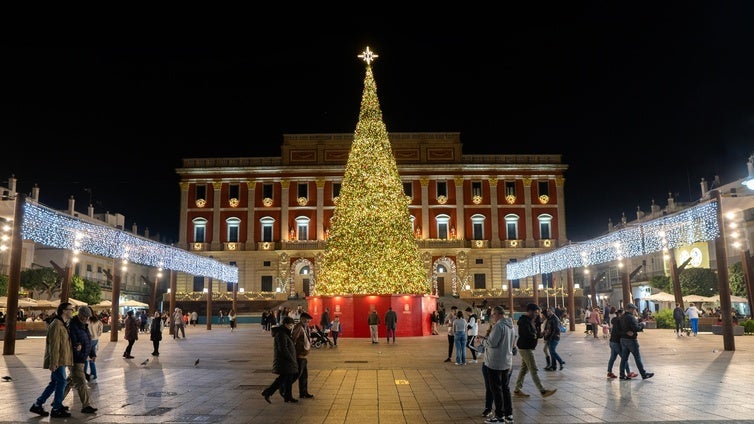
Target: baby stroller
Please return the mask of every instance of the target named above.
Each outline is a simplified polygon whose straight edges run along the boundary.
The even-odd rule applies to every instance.
[[[328,337],[327,332],[317,325],[315,325],[314,330],[310,331],[310,342],[312,346],[317,349],[321,348],[324,345],[328,345],[333,348],[334,344]]]

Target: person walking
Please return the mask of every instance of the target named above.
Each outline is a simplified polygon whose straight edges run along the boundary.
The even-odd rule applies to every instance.
[[[468,361],[471,363],[477,363],[477,351],[475,348],[476,338],[478,335],[478,321],[477,316],[470,307],[467,307],[465,311],[468,313],[467,326],[467,339],[466,348],[468,348],[472,355],[472,360]]]
[[[560,331],[561,323],[555,311],[555,307],[551,307],[545,311],[546,319],[543,337],[548,348],[548,352],[551,358],[550,365],[544,369],[546,370],[553,371],[557,370],[557,366],[559,365],[562,371],[565,363],[557,352],[558,343],[559,345],[561,330]]]
[[[159,311],[155,311],[152,321],[150,325],[150,339],[153,345],[153,352],[150,354],[153,356],[159,356],[159,350],[160,342],[162,339],[163,326]]]
[[[435,310],[431,313],[430,317],[431,325],[431,334],[434,335],[439,335],[438,329],[439,319],[439,315],[437,310]]]
[[[88,325],[95,357],[98,352],[98,345],[99,339],[103,331],[103,323],[90,307],[91,313]],[[96,382],[97,378],[97,368],[94,360],[88,360],[84,370],[85,372],[87,381],[92,382]],[[86,375],[87,365],[89,373]]]
[[[279,375],[270,386],[263,390],[262,395],[268,403],[271,403],[270,396],[279,390],[286,402],[298,402],[298,400],[292,397],[292,385],[299,373],[295,347],[292,337],[292,331],[296,323],[293,318],[286,316],[282,318],[282,324],[271,328],[271,333],[274,339],[273,365],[272,372]]]
[[[192,311],[190,315],[190,322],[193,327],[196,327],[198,320],[198,312],[194,311]]]
[[[621,359],[619,367],[620,375],[620,380],[629,380],[633,378],[624,373],[628,366],[628,358],[629,354],[633,355],[637,367],[642,379],[646,379],[651,378],[654,374],[645,370],[641,357],[638,340],[638,332],[643,331],[643,326],[638,321],[636,317],[636,306],[632,303],[628,303],[620,322],[622,331],[621,339]]]
[[[509,385],[510,371],[512,364],[515,333],[511,319],[504,316],[505,312],[502,306],[496,306],[493,310],[491,317],[491,330],[488,337],[482,342],[485,358],[484,362],[487,370],[487,378],[494,400],[495,412],[494,416],[488,418],[484,423],[512,423],[514,419],[513,415],[512,400]]]
[[[391,333],[394,345],[396,341],[396,326],[398,318],[396,312],[392,308],[392,306],[389,306],[384,318],[387,331],[387,343],[390,343]]]
[[[234,332],[237,322],[236,323],[237,318],[236,313],[234,309],[231,309],[228,313],[228,317],[229,325],[231,332]]]
[[[293,329],[292,336],[295,348],[298,370],[298,378],[299,398],[313,398],[314,396],[308,392],[308,361],[307,357],[311,348],[310,337],[309,323],[312,318],[312,316],[306,312],[302,312],[299,317],[299,321]]]
[[[176,307],[172,316],[171,322],[173,326],[173,337],[175,340],[178,336],[178,332],[180,331],[184,339],[186,338],[185,331],[185,324],[183,318],[183,314],[180,308]],[[197,318],[198,321],[198,315]]]
[[[681,307],[680,303],[676,303],[676,307],[675,307],[673,312],[673,316],[675,323],[675,332],[677,337],[681,337],[683,332],[683,326],[685,318],[685,314],[683,309]]]
[[[538,339],[537,331],[534,324],[535,317],[540,309],[538,305],[531,303],[527,305],[525,314],[520,316],[517,322],[518,332],[517,347],[521,357],[521,364],[513,393],[515,397],[525,398],[531,396],[521,391],[526,373],[530,373],[533,381],[543,397],[549,397],[555,393],[558,389],[545,389],[538,376],[538,369],[534,355]]]
[[[132,348],[136,340],[138,340],[139,325],[134,317],[134,313],[133,310],[129,310],[126,317],[125,322],[124,338],[129,342],[124,353],[123,357],[127,359],[131,359],[135,358],[131,355]]]
[[[450,314],[446,318],[444,323],[447,327],[448,335],[447,333],[448,341],[448,356],[444,362],[451,362],[452,353],[453,353],[455,335],[453,329],[453,323],[457,316],[457,307],[452,305]]]
[[[334,346],[336,346],[337,348],[338,342],[338,337],[341,330],[341,325],[340,316],[336,315],[330,326],[330,334],[332,335],[333,339]]]
[[[466,350],[467,338],[466,334],[467,328],[467,322],[465,319],[462,311],[457,311],[457,317],[453,323],[453,328],[456,352],[456,360],[455,365],[466,365]]]
[[[86,381],[84,369],[86,364],[89,360],[96,361],[96,356],[91,341],[91,335],[88,327],[88,323],[91,313],[89,306],[79,306],[78,313],[69,323],[69,334],[73,357],[73,363],[68,379],[63,398],[66,398],[72,387],[76,387],[82,406],[81,413],[94,413],[98,410],[91,405],[88,386]]]
[[[594,307],[591,313],[589,318],[591,325],[594,340],[599,338],[599,329],[601,329],[602,322],[603,318],[599,307]]]
[[[55,418],[64,418],[72,416],[62,404],[67,383],[66,368],[73,365],[73,353],[68,330],[68,324],[72,317],[74,309],[72,304],[67,302],[61,302],[57,309],[56,315],[51,321],[47,329],[43,367],[51,371],[51,377],[50,381],[42,393],[31,406],[30,411],[44,417],[50,415]],[[52,410],[48,413],[43,406],[53,393]]]
[[[378,314],[376,310],[372,310],[368,318],[368,324],[370,328],[370,332],[371,340],[372,344],[378,344],[378,327],[380,323],[380,319]]]
[[[620,340],[622,336],[622,330],[620,320],[624,312],[622,308],[616,311],[616,316],[611,319],[611,328],[609,345],[611,351],[607,367],[607,378],[614,379],[619,377],[613,373],[613,366],[617,358],[620,358],[621,348],[621,344]],[[626,362],[626,367],[621,374],[621,372],[618,373],[632,378],[639,375],[630,371],[628,362]]]
[[[330,328],[331,324],[330,316],[329,312],[329,308],[326,307],[321,315],[320,320],[320,326],[323,332],[324,331]]]
[[[696,307],[694,303],[690,303],[690,306],[686,309],[685,314],[689,319],[692,332],[694,336],[697,336],[698,330],[699,315],[699,311],[697,307]]]

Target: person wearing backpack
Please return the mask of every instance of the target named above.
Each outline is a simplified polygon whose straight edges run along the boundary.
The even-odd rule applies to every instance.
[[[623,309],[618,309],[615,315],[611,320],[610,324],[611,326],[609,346],[610,346],[610,355],[607,367],[607,378],[614,379],[619,377],[612,372],[613,366],[617,358],[619,358],[621,351],[621,344],[620,340],[622,336],[621,323],[621,318],[623,314]],[[624,373],[619,373],[632,378],[639,375],[629,370],[628,360],[626,362]]]
[[[676,303],[676,306],[673,312],[673,316],[675,323],[675,332],[677,337],[681,337],[683,332],[683,326],[685,318],[685,314],[679,303]]]

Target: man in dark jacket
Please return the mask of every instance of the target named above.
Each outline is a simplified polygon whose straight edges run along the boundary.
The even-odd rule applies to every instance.
[[[295,326],[292,332],[292,336],[295,348],[298,368],[298,376],[299,398],[313,398],[314,396],[308,392],[308,361],[307,356],[311,348],[309,323],[313,317],[306,312],[302,312],[299,317],[299,321]]]
[[[637,336],[637,333],[643,331],[643,326],[639,324],[636,315],[636,306],[632,303],[628,303],[620,322],[621,326],[621,359],[619,368],[621,380],[629,380],[633,378],[625,374],[628,364],[628,355],[632,353],[637,367],[643,380],[650,378],[655,374],[646,371],[642,363]]]
[[[272,403],[269,398],[275,391],[279,390],[286,402],[299,402],[292,395],[292,385],[299,372],[294,343],[291,334],[295,324],[295,319],[286,316],[282,320],[282,324],[271,328],[271,332],[274,340],[273,373],[278,374],[278,376],[271,385],[262,392],[262,395],[268,403]]]
[[[72,386],[76,387],[82,406],[81,413],[94,413],[98,410],[91,405],[88,387],[85,376],[84,367],[88,360],[96,361],[96,354],[91,339],[91,334],[88,328],[88,323],[91,316],[91,309],[87,306],[79,306],[77,316],[70,320],[69,332],[73,355],[73,362],[63,398],[67,397],[70,391]]]
[[[682,336],[684,320],[685,320],[685,315],[684,311],[678,303],[677,303],[675,308],[673,312],[673,316],[675,323],[675,331],[678,338]]]
[[[517,347],[521,357],[521,365],[514,390],[514,396],[523,398],[531,396],[521,391],[524,379],[527,373],[531,373],[533,381],[543,397],[548,397],[555,393],[557,389],[548,390],[544,388],[538,376],[538,370],[534,354],[537,345],[538,337],[538,333],[534,323],[535,318],[539,313],[539,306],[535,304],[531,303],[527,305],[526,313],[517,320],[518,332]]]

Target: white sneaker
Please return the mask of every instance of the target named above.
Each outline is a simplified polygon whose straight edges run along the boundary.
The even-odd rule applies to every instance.
[[[478,363],[478,361],[476,360],[470,360],[469,363]]]

